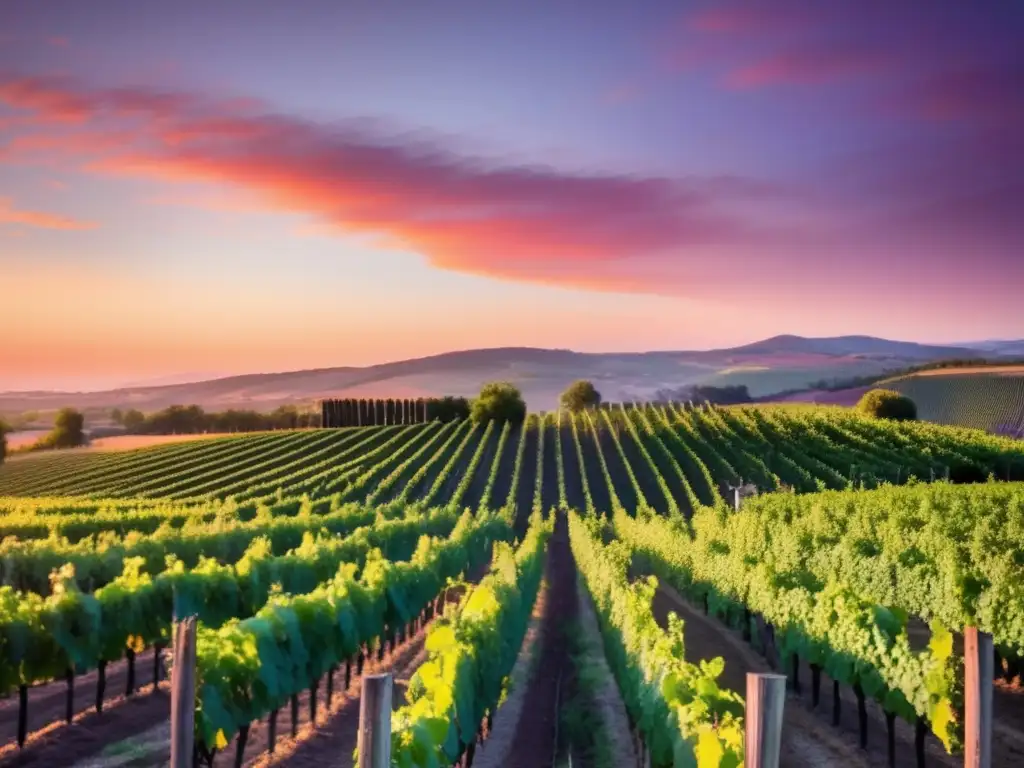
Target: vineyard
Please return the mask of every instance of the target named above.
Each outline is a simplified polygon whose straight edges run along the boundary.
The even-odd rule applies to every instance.
[[[199,761],[227,765],[350,765],[357,738],[361,674],[371,670],[394,673],[391,760],[400,766],[621,764],[738,766],[744,762],[745,674],[774,670],[789,677],[782,735],[783,765],[961,765],[965,748],[966,650],[976,633],[992,637],[993,766],[1024,764],[1024,443],[980,432],[917,422],[889,423],[823,407],[619,407],[528,416],[522,425],[430,417],[422,401],[330,401],[335,428],[272,432],[172,444],[116,453],[59,453],[9,461],[0,472],[0,730],[2,763],[166,765],[170,753],[168,655],[177,617],[195,617],[195,738]]]
[[[894,380],[885,385],[912,398],[918,406],[920,417],[936,423],[971,427],[1017,438],[1024,438],[1024,376],[1018,368],[1011,373],[957,373],[954,369],[937,375],[911,376]]]

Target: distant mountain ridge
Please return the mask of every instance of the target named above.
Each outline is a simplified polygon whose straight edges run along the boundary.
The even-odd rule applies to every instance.
[[[734,353],[760,353],[779,352],[851,356],[880,356],[927,360],[932,359],[981,357],[980,350],[966,346],[946,346],[930,345],[913,342],[894,341],[868,336],[850,336],[811,338],[789,335],[782,335],[729,350]]]
[[[285,372],[245,374],[195,382],[125,387],[95,392],[0,392],[0,413],[16,413],[31,410],[47,411],[68,405],[84,409],[135,408],[150,412],[174,404],[198,404],[208,409],[245,408],[268,410],[285,403],[310,402],[329,396],[372,397],[416,397],[446,394],[473,395],[484,381],[507,380],[519,385],[532,409],[553,409],[560,391],[576,378],[592,379],[608,400],[642,399],[661,389],[694,384],[747,384],[754,395],[798,388],[822,379],[869,375],[937,359],[1000,356],[1002,348],[1012,350],[1024,342],[1000,342],[997,350],[983,350],[966,346],[938,346],[861,336],[818,338],[782,335],[734,348],[702,351],[659,351],[628,353],[590,353],[561,349],[510,347],[457,351],[363,367],[336,367]]]

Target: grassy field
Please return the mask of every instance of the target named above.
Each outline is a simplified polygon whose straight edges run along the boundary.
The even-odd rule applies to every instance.
[[[937,657],[914,633],[956,631],[975,620],[997,640],[997,765],[1013,765],[1024,753],[1016,677],[1024,643],[1022,484],[984,480],[1024,480],[1024,444],[975,430],[867,420],[844,408],[797,406],[682,409],[666,406],[531,415],[523,426],[461,422],[290,431],[214,437],[113,451],[53,453],[0,466],[0,638],[0,678],[5,691],[26,693],[0,701],[0,759],[100,761],[131,753],[131,766],[167,763],[167,703],[156,660],[169,638],[172,613],[186,606],[200,618],[197,711],[201,743],[235,753],[242,764],[265,764],[270,746],[280,745],[276,761],[310,766],[353,751],[358,709],[358,683],[341,685],[341,669],[356,675],[356,656],[407,681],[432,664],[458,669],[449,646],[424,644],[439,598],[452,602],[448,617],[458,625],[465,602],[443,588],[448,578],[464,574],[467,599],[488,607],[466,639],[494,677],[452,677],[440,701],[471,700],[483,719],[522,648],[531,657],[514,704],[484,729],[502,764],[540,764],[555,752],[597,754],[629,742],[614,708],[681,707],[713,730],[724,761],[740,756],[744,673],[810,664],[851,697],[870,673],[871,727],[891,727],[898,754],[913,756],[916,718],[930,723],[925,746],[932,763],[952,766],[963,738],[958,714],[964,662],[958,651]],[[786,701],[784,763],[796,765],[877,765],[887,758],[884,738],[861,751],[856,701],[840,713],[797,696]],[[656,716],[644,722],[642,737],[660,766],[674,750],[696,750],[694,737]],[[411,729],[437,688],[409,686],[394,702],[409,707],[395,727]],[[656,682],[668,668],[679,679],[707,679],[696,700],[680,699]],[[463,730],[432,745],[441,764],[453,763],[472,741]],[[268,723],[296,695],[296,735]],[[603,682],[595,680],[584,647],[608,650]],[[738,513],[730,511],[739,485],[757,490]],[[18,712],[27,710],[27,743],[18,753]],[[104,691],[131,693],[93,712]],[[341,703],[323,692],[337,671]],[[61,728],[66,700],[79,725]],[[590,635],[568,642],[563,631],[570,626]],[[140,699],[135,689],[153,682],[154,694]],[[698,665],[720,657],[725,670]],[[657,576],[654,592],[637,578]],[[493,542],[522,541],[511,550]]]

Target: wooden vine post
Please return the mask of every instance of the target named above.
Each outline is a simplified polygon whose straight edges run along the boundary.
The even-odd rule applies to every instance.
[[[994,655],[992,635],[981,631],[976,627],[966,627],[964,631],[965,693],[965,762],[965,768],[990,768],[992,759],[992,745]]]
[[[393,682],[391,673],[363,675],[360,699],[360,715],[357,745],[358,755],[357,768],[390,768],[391,760],[391,723]]]
[[[748,673],[746,687],[745,732],[745,767],[750,768],[778,768],[779,764],[783,715],[787,679],[785,675]]]
[[[193,763],[195,699],[196,643],[197,620],[195,616],[178,621],[175,626],[173,648],[173,667],[171,673],[171,768],[191,768]]]
[[[745,499],[757,495],[758,490],[756,485],[749,483],[744,484],[741,477],[738,485],[734,486],[730,484],[728,487],[733,493],[733,506],[736,511],[740,510]]]

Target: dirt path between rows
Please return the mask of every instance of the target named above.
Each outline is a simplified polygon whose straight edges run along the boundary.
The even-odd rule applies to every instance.
[[[629,717],[615,680],[607,662],[594,605],[582,581],[577,579],[576,589],[579,612],[580,645],[587,649],[581,663],[593,667],[592,671],[576,670],[583,673],[595,675],[597,679],[591,700],[585,703],[596,710],[601,732],[595,737],[604,741],[609,753],[606,757],[613,765],[623,767],[639,765],[635,747],[630,737]],[[581,763],[586,764],[587,755],[578,761],[574,750],[574,764]]]
[[[156,726],[169,720],[170,706],[170,685],[164,681],[155,694],[108,700],[103,712],[98,714],[94,710],[78,715],[70,726],[60,722],[32,735],[22,751],[15,746],[0,755],[0,766],[45,766],[51,768],[76,765],[83,761],[102,755],[109,745],[152,730]],[[106,767],[115,764],[112,759],[102,759],[99,764]]]
[[[460,506],[473,510],[477,510],[490,480],[492,467],[500,443],[502,432],[501,428],[493,429],[487,440],[482,456],[476,467],[472,478]]]
[[[659,585],[653,604],[655,617],[661,627],[667,626],[668,612],[676,612],[685,622],[685,657],[691,664],[721,656],[725,662],[725,669],[719,680],[720,685],[744,696],[746,688],[746,673],[751,672],[771,672],[769,665],[742,642],[733,632],[694,609],[669,587]],[[780,765],[795,768],[821,768],[825,766],[858,766],[885,765],[885,755],[879,760],[869,759],[868,755],[860,754],[855,743],[850,747],[839,736],[822,727],[788,696],[784,716]]]
[[[84,745],[93,741],[92,737],[80,739],[77,732],[114,721],[120,716],[115,711],[126,703],[132,703],[132,721],[137,725],[144,711],[153,710],[153,717],[159,720],[158,709],[168,706],[165,695],[159,691],[153,693],[154,651],[150,649],[138,655],[135,664],[136,693],[131,697],[125,697],[128,669],[128,663],[124,660],[107,665],[103,714],[96,714],[95,707],[98,672],[94,670],[74,677],[73,711],[75,715],[72,726],[65,722],[67,684],[62,680],[28,688],[27,741],[20,755],[16,744],[19,704],[17,691],[0,702],[0,738],[4,744],[0,751],[0,765],[27,765],[34,761],[32,755],[74,731],[67,748],[72,755],[80,743]],[[166,678],[166,670],[162,668],[161,675]]]
[[[526,693],[540,650],[542,638],[542,623],[547,611],[549,585],[545,579],[541,584],[528,627],[515,664],[510,674],[509,695],[495,712],[487,738],[477,749],[474,758],[474,768],[502,768],[511,765],[508,761],[508,754],[517,730],[519,719],[527,702]]]
[[[586,509],[586,499],[583,489],[583,476],[581,472],[575,444],[570,424],[563,424],[558,431],[558,440],[560,444],[565,482],[566,500],[569,508],[582,511]]]
[[[614,490],[619,500],[625,509],[631,513],[637,509],[639,501],[625,464],[619,451],[615,444],[614,438],[609,430],[605,425],[598,423],[596,427],[597,439],[597,449],[602,452]]]
[[[544,577],[549,586],[540,627],[541,639],[540,651],[524,695],[526,703],[518,720],[505,765],[512,767],[533,768],[553,767],[564,748],[559,730],[562,677],[569,662],[569,646],[565,631],[574,625],[578,609],[576,598],[576,571],[569,544],[567,520],[563,513],[556,517],[555,530],[548,543]]]
[[[488,506],[492,509],[498,509],[504,506],[510,495],[511,483],[519,447],[519,441],[524,439],[525,425],[513,429],[501,451],[498,469],[492,488]],[[524,454],[523,458],[524,462],[527,458]]]
[[[515,529],[517,536],[523,537],[528,527],[528,521],[532,510],[537,474],[541,469],[538,465],[537,455],[538,447],[537,442],[542,434],[542,428],[524,426],[524,431],[522,439],[526,441],[518,483],[518,487],[514,489],[516,510]]]
[[[556,426],[545,420],[538,438],[544,440],[542,466],[538,467],[538,472],[542,473],[541,500],[542,512],[546,517],[559,503],[559,484],[557,470],[557,452],[558,448]]]
[[[308,715],[308,693],[299,708],[302,713],[297,739],[278,737],[274,755],[267,753],[268,736],[265,722],[257,734],[258,745],[247,745],[244,765],[259,766],[285,765],[296,768],[306,766],[351,765],[358,738],[361,680],[353,671],[352,686],[338,697],[325,721],[323,716],[329,713],[325,705],[320,708],[316,725],[312,724]],[[422,630],[404,644],[396,647],[394,654],[386,655],[382,663],[366,665],[364,673],[392,672],[393,676],[393,708],[397,709],[405,703],[405,691],[412,676],[426,657],[425,642],[426,630]],[[280,735],[281,725],[287,722],[289,729],[291,721],[282,716],[278,728]]]
[[[998,669],[997,674],[1001,676],[994,682],[993,697],[993,748],[996,755],[1006,754],[1012,765],[1024,765],[1024,680],[1019,678],[1009,681],[1002,678],[1002,670]],[[922,649],[927,647],[931,637],[931,632],[927,624],[918,618],[912,617],[908,623],[907,632],[913,648]],[[954,632],[953,650],[955,655],[964,656],[964,637],[962,632]]]
[[[873,701],[866,702],[868,718],[868,744],[865,750],[859,748],[859,728],[856,697],[848,686],[840,686],[839,725],[833,726],[833,681],[822,671],[820,700],[817,708],[812,705],[810,666],[801,662],[799,672],[801,695],[789,689],[784,718],[782,764],[795,766],[814,765],[884,765],[888,764],[887,731],[884,711]],[[716,619],[705,615],[667,585],[661,585],[655,598],[655,613],[660,623],[671,609],[686,621],[685,644],[687,658],[692,661],[720,656],[726,660],[726,669],[721,679],[722,684],[743,694],[746,672],[772,672],[767,661],[741,638],[740,633],[729,628]],[[993,768],[1005,768],[1024,765],[1024,741],[1017,730],[999,716],[993,734]],[[895,722],[896,765],[916,765],[913,726],[897,718]],[[948,755],[937,739],[929,733],[925,741],[927,765],[932,766],[961,766],[963,757]],[[995,703],[997,708],[1003,699],[997,690]]]

